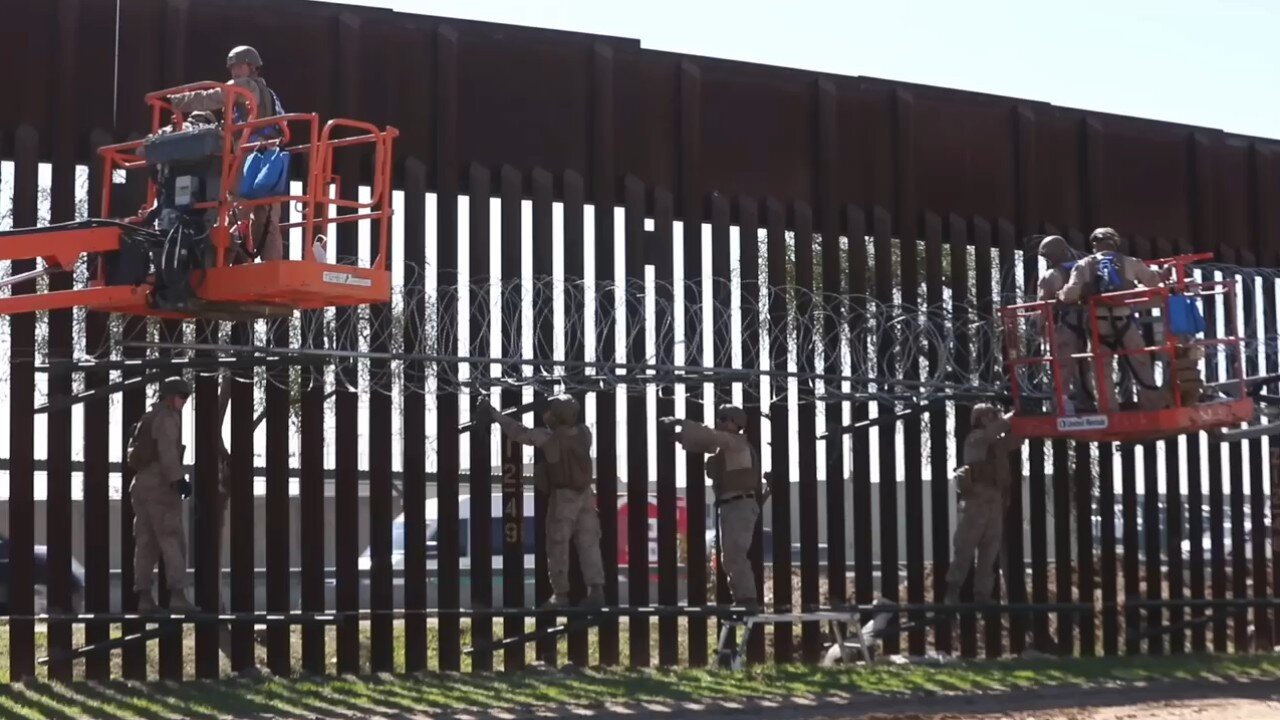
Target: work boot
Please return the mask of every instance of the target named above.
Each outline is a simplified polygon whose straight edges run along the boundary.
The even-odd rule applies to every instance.
[[[150,590],[140,590],[136,592],[138,596],[137,611],[140,614],[148,614],[156,612],[157,606]]]
[[[591,585],[587,595],[578,607],[585,609],[597,609],[602,608],[605,604],[605,597],[602,585]]]
[[[199,609],[190,602],[186,596],[185,590],[181,589],[171,590],[168,608],[171,612],[194,612]]]
[[[558,594],[553,594],[553,596],[539,607],[540,610],[558,610],[570,608],[571,604],[566,596]]]

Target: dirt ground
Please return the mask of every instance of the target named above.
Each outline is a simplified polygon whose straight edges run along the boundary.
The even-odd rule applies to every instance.
[[[858,703],[845,710],[817,712],[805,720],[1238,720],[1280,720],[1280,683],[1263,683],[1210,685],[1195,683],[1177,689],[1169,687],[1081,690],[1061,690],[991,696],[945,697],[880,701],[877,707]]]
[[[1232,700],[1188,701],[1137,704],[1117,707],[1001,712],[958,714],[951,713],[935,714],[920,714],[916,713],[885,715],[879,714],[855,716],[862,720],[1193,720],[1280,720],[1280,703],[1274,702],[1236,699]]]

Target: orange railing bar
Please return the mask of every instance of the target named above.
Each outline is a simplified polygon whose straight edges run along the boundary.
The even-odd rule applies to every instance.
[[[223,91],[223,139],[221,177],[224,193],[232,193],[248,153],[266,146],[278,147],[291,154],[305,155],[308,163],[303,192],[253,200],[237,199],[228,195],[192,206],[198,209],[220,209],[215,226],[223,229],[213,234],[216,265],[225,265],[230,243],[230,221],[232,211],[281,203],[301,203],[303,219],[281,225],[281,229],[305,228],[303,241],[310,245],[320,231],[341,223],[368,220],[384,220],[391,215],[392,144],[400,132],[391,126],[384,130],[368,122],[341,118],[330,120],[321,128],[317,113],[293,113],[265,118],[256,117],[259,111],[251,92],[222,81],[200,81],[148,93],[145,97],[152,110],[152,135],[160,129],[165,109],[174,113],[174,127],[181,128],[186,117],[169,102],[170,95],[218,88]],[[333,174],[335,150],[366,144],[374,145],[374,173],[370,196],[366,201],[329,197],[330,185],[341,186],[341,179]],[[111,177],[115,170],[136,170],[146,167],[146,159],[138,151],[146,142],[145,138],[100,147],[105,179],[101,197],[103,217],[110,215],[112,186]],[[386,265],[390,223],[380,223],[378,250],[373,266]],[[281,137],[255,141],[248,140],[255,130],[268,127],[280,127]],[[309,124],[308,142],[292,145],[295,121]],[[156,202],[156,187],[148,181],[147,199],[134,220],[142,218]],[[233,108],[241,102],[248,106],[248,120],[235,122]],[[330,207],[367,212],[328,217]],[[341,130],[356,130],[359,134],[346,137],[333,137]],[[314,261],[316,257],[308,250],[303,256]]]

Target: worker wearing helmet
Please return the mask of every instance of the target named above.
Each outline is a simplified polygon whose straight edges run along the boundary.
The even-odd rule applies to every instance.
[[[1139,286],[1155,288],[1163,282],[1164,276],[1141,261],[1123,253],[1122,238],[1113,228],[1097,228],[1090,237],[1093,253],[1073,266],[1069,280],[1058,294],[1063,302],[1073,304],[1084,302],[1091,296],[1134,289]],[[1145,346],[1133,309],[1126,305],[1100,306],[1095,309],[1101,341],[1113,352],[1141,350]],[[1144,410],[1157,410],[1168,406],[1168,395],[1156,385],[1150,353],[1138,352],[1118,357],[1119,362],[1129,369],[1138,386],[1139,407]],[[1113,402],[1118,402],[1110,387],[1110,369],[1102,377],[1106,387],[1099,392],[1107,392]]]
[[[498,414],[490,405],[482,404],[476,408],[476,418],[495,420],[507,436],[520,443],[542,449],[543,460],[535,470],[535,483],[539,490],[550,494],[546,521],[546,548],[548,572],[554,596],[543,606],[545,610],[569,607],[569,543],[572,538],[576,542],[583,578],[589,592],[580,606],[595,609],[604,605],[604,574],[600,548],[601,530],[593,487],[593,473],[591,453],[592,433],[580,420],[581,411],[578,401],[570,395],[559,395],[549,400],[543,415],[545,428],[526,427],[514,419]]]
[[[762,475],[758,454],[745,434],[747,426],[747,414],[741,407],[726,405],[717,409],[715,429],[684,419],[669,417],[658,421],[665,427],[679,429],[674,438],[683,444],[686,451],[713,455],[706,464],[706,474],[712,481],[719,521],[719,535],[721,550],[721,564],[725,568],[734,602],[746,608],[750,614],[760,611],[754,572],[749,556],[760,511],[759,498],[762,494]]]
[[[992,598],[995,566],[1003,540],[1004,518],[1008,508],[1013,477],[1009,455],[1018,449],[1020,441],[1009,432],[1012,413],[1002,415],[996,406],[984,403],[973,406],[970,416],[971,427],[963,446],[963,466],[953,475],[960,497],[958,520],[953,539],[954,555],[946,577],[946,603],[953,604],[959,602],[959,589],[968,575],[976,554],[977,567],[974,573],[974,598],[977,603],[989,603]]]
[[[1073,359],[1074,355],[1082,353],[1087,345],[1088,327],[1081,309],[1077,306],[1061,305],[1054,308],[1054,333],[1052,339],[1052,355],[1058,359],[1058,370],[1069,413],[1088,408],[1090,402],[1079,383],[1081,367],[1088,368],[1088,360]],[[1051,234],[1040,242],[1038,254],[1049,265],[1038,280],[1037,301],[1058,301],[1058,294],[1067,283],[1071,272],[1076,263],[1074,253],[1063,237]]]
[[[138,596],[138,612],[152,612],[157,607],[151,590],[156,563],[163,558],[165,575],[170,594],[169,610],[188,611],[195,609],[186,596],[187,582],[182,500],[190,495],[190,486],[183,473],[181,434],[181,409],[192,392],[189,385],[181,379],[171,379],[161,384],[159,401],[138,422],[130,442],[128,463],[136,473],[129,489],[134,517],[134,588]]]
[[[227,84],[246,90],[253,96],[257,119],[279,116],[285,113],[278,96],[261,76],[262,58],[255,48],[248,46],[237,46],[228,53],[226,64],[231,77]],[[254,247],[258,249],[263,260],[278,260],[283,258],[283,242],[279,224],[281,205],[274,203],[250,208],[250,228]],[[224,110],[225,95],[220,87],[171,95],[168,99],[175,110],[184,114],[202,111],[216,113]],[[281,129],[276,126],[255,128],[247,142],[262,142],[281,137]],[[242,123],[250,121],[249,110],[242,101],[233,106],[234,122]]]

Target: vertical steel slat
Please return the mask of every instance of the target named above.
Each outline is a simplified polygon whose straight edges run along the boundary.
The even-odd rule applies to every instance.
[[[1143,511],[1146,599],[1158,601],[1163,597],[1162,587],[1160,530],[1161,526],[1159,506],[1160,497],[1158,473],[1159,469],[1158,454],[1168,453],[1167,443],[1146,442],[1142,444],[1143,458]],[[1166,371],[1163,376],[1157,372],[1159,360],[1167,370],[1172,359],[1161,353],[1156,353],[1152,356],[1153,380],[1168,392],[1171,374]],[[1164,623],[1164,611],[1158,608],[1147,610],[1145,621],[1146,627],[1145,633],[1156,633]],[[1157,257],[1154,243],[1148,238],[1138,238],[1134,249],[1140,259]],[[1147,653],[1154,655],[1164,654],[1164,633],[1150,634],[1147,643]]]
[[[207,532],[219,539],[213,545],[216,558],[210,558],[211,565],[218,569],[219,580],[224,566],[222,548],[217,528],[221,527],[221,518],[225,514],[227,497],[220,491],[217,496],[221,504],[215,507],[209,520],[211,530],[205,531],[199,523],[205,522],[202,512],[204,507],[197,502],[190,515],[191,523],[186,528],[189,545],[198,558],[204,551],[199,548]],[[176,681],[182,680],[184,673],[184,637],[176,633],[160,637],[159,644],[159,672],[162,679]],[[162,338],[180,337],[180,322],[175,320],[157,320],[148,321],[153,330],[157,329]],[[166,574],[158,574],[157,579],[157,599],[162,607],[170,603],[171,595]],[[220,628],[219,646],[223,654],[230,654],[230,648],[227,643],[228,634],[225,628]],[[173,357],[176,353],[171,350],[159,350],[158,355],[163,358]],[[192,456],[188,454],[182,458],[187,467],[191,468]],[[222,585],[218,585],[218,597],[220,602]],[[196,601],[189,590],[187,594],[189,600]],[[209,655],[213,652],[206,648],[204,652]],[[192,557],[188,556],[188,564],[192,563]],[[188,477],[193,483],[197,477]],[[183,505],[193,505],[189,501]]]
[[[975,283],[976,311],[979,317],[996,319],[998,315],[995,303],[995,283],[1000,277],[992,277],[995,264],[992,228],[990,222],[982,218],[976,218],[972,221],[973,227],[972,232],[975,249]],[[998,370],[986,359],[994,357],[993,338],[983,335],[978,338],[976,351],[981,363],[977,368],[977,378],[980,383],[985,384],[992,382],[997,371],[1004,377],[1003,369]],[[987,614],[983,617],[984,635],[983,639],[985,654],[989,657],[999,655],[1001,643],[1001,617]],[[974,581],[974,573],[970,571],[963,587],[971,588]],[[961,413],[965,435],[969,430],[967,413]],[[961,599],[972,599],[972,593],[963,589]],[[962,650],[967,630],[962,623]],[[973,652],[977,652],[976,638]],[[1002,261],[1000,268],[1005,267]]]
[[[727,324],[721,322],[721,308],[728,307],[729,294],[728,281],[730,276],[728,259],[730,227],[730,210],[726,197],[714,192],[709,199],[711,227],[711,295],[708,301],[704,300],[704,314],[712,330],[712,354],[709,364],[718,367],[731,367],[731,351],[725,331]],[[722,560],[723,540],[720,533],[718,508],[712,515],[715,522],[714,548],[717,558],[714,585],[714,600],[716,605],[729,605],[732,601],[727,577]],[[712,409],[714,423],[720,407],[732,402],[732,388],[720,381],[712,386],[714,401]],[[719,637],[724,626],[724,622],[717,620],[714,636]],[[733,639],[736,650],[736,635]]]
[[[9,558],[10,613],[17,615],[31,615],[34,608],[34,569],[33,548],[35,539],[34,512],[34,417],[36,318],[35,313],[24,313],[10,318],[10,343],[11,363],[9,393],[10,428],[9,515]],[[37,225],[38,171],[40,139],[36,129],[22,125],[15,134],[15,156],[13,168],[13,195],[12,218],[14,227],[33,227]],[[27,620],[14,620],[9,626],[10,682],[19,682],[35,675],[34,624]],[[11,263],[10,273],[17,275],[37,269],[35,260],[16,260]],[[12,285],[12,294],[30,293],[36,291],[36,281],[30,280]]]
[[[75,158],[78,138],[74,128],[78,95],[75,91],[78,60],[80,0],[62,0],[56,4],[56,43],[53,49],[53,70],[57,81],[52,89],[53,105],[56,109],[51,136],[52,146],[50,221],[54,224],[74,220],[76,213],[76,173]],[[46,589],[49,611],[73,612],[71,579],[72,545],[72,410],[65,409],[47,415],[47,559],[49,567]],[[73,346],[73,310],[48,312],[48,359],[70,358]],[[63,653],[71,650],[73,625],[69,623],[53,623],[48,626],[49,653]],[[70,395],[72,387],[71,374],[49,374],[46,387],[50,397]],[[64,682],[72,680],[72,662],[51,661],[49,665],[49,679]],[[59,273],[48,278],[49,291],[70,290],[74,284],[72,273]]]
[[[1187,488],[1186,509],[1186,535],[1190,548],[1187,572],[1189,599],[1202,601],[1205,597],[1205,570],[1203,541],[1204,535],[1204,489],[1201,467],[1203,433],[1187,435],[1186,446]],[[1195,621],[1205,615],[1202,607],[1192,607],[1188,619],[1191,624],[1191,652],[1205,652],[1206,633],[1204,624]],[[1190,242],[1184,238],[1177,243],[1177,253],[1186,254],[1193,252]],[[1207,300],[1200,308],[1205,317],[1207,331],[1209,317]],[[1206,371],[1201,372],[1206,382],[1212,381],[1212,375]]]
[[[626,413],[627,437],[627,553],[628,602],[633,606],[646,606],[650,603],[649,526],[649,426],[647,393],[641,394],[635,386],[627,387]],[[647,312],[644,225],[646,214],[646,187],[637,177],[627,176],[624,182],[624,247],[626,330],[629,338],[627,363],[643,364],[646,358]],[[648,667],[650,663],[650,624],[647,618],[633,617],[628,620],[629,664],[633,667]]]
[[[288,366],[268,369],[265,390],[265,519],[265,531],[266,607],[269,612],[287,612],[293,608],[292,576],[294,564],[291,539],[295,537],[290,486],[292,482],[291,446],[294,392],[293,373]],[[288,676],[293,672],[292,655],[292,630],[287,626],[269,626],[266,632],[267,666],[275,676]],[[297,321],[291,317],[270,322],[270,344],[276,347],[289,347],[291,326]],[[292,219],[282,212],[281,220]],[[299,527],[305,522],[299,515]]]
[[[419,361],[405,363],[402,401],[404,529],[404,604],[409,613],[405,619],[405,670],[410,673],[424,671],[428,667],[427,618],[415,612],[426,609],[428,601],[426,566],[427,562],[426,503],[426,398],[428,377],[425,364]],[[426,222],[427,167],[415,156],[405,161],[404,212],[404,259],[406,280],[404,292],[406,335],[406,347],[422,347],[427,338],[426,295]]]
[[[1223,445],[1210,439],[1207,450],[1208,515],[1210,542],[1210,572],[1211,598],[1215,600],[1225,599],[1227,595],[1224,538],[1224,506]],[[1209,302],[1204,309],[1205,321],[1205,337],[1222,337],[1228,326],[1222,311],[1218,310],[1216,302]],[[1227,651],[1227,614],[1220,608],[1212,608],[1208,611],[1213,618],[1213,650],[1221,654]],[[1206,374],[1210,383],[1229,377],[1228,368],[1221,368],[1221,356],[1211,348],[1206,353]],[[1227,473],[1235,473],[1238,469],[1238,465],[1233,463]],[[1208,279],[1213,280],[1218,273],[1210,270]],[[1229,351],[1225,356],[1229,366],[1231,356]],[[1229,443],[1232,447],[1238,449],[1238,443]],[[1235,452],[1228,448],[1228,453]]]
[[[392,551],[393,547],[392,526],[392,452],[393,414],[392,400],[393,384],[391,363],[385,360],[375,359],[369,362],[370,383],[368,420],[369,436],[367,445],[369,478],[368,547],[371,563],[369,577],[371,609],[389,611],[395,606],[393,584]],[[375,615],[370,622],[370,671],[376,673],[394,671],[394,625],[390,615]],[[369,347],[372,352],[386,352],[390,350],[391,310],[385,303],[369,307],[373,335]],[[390,219],[369,221],[370,244],[375,246],[383,223],[391,223]],[[388,269],[398,262],[393,243],[388,242],[385,259]],[[392,227],[387,227],[388,237],[392,236]]]
[[[193,603],[203,610],[212,611],[219,608],[221,600],[221,556],[220,539],[217,526],[220,504],[217,468],[220,454],[221,436],[218,380],[216,376],[200,375],[195,379],[193,400],[194,432],[186,435],[194,440],[194,478],[190,478],[193,484],[194,515],[189,530],[191,554],[188,563],[194,561],[195,575]],[[220,673],[221,632],[217,622],[200,622],[195,624],[195,670],[198,679],[216,679]],[[217,322],[201,320],[196,322],[197,338],[202,342],[210,342],[217,337]],[[161,676],[168,678],[173,672],[173,650],[166,651],[166,639],[172,644],[172,638],[161,638]],[[188,448],[183,462],[190,462],[193,450]]]
[[[458,127],[458,33],[451,27],[443,24],[437,30],[436,79],[436,170],[438,246],[437,259],[438,326],[440,330],[440,349],[443,354],[454,354],[458,348],[457,328],[459,320],[458,295],[463,284],[458,272],[459,235],[458,220],[458,185],[460,169],[457,149]],[[460,606],[458,482],[460,468],[458,427],[459,421],[459,396],[454,392],[443,392],[438,395],[437,429],[438,567],[439,608],[452,611]],[[450,614],[439,619],[439,670],[456,671],[461,669],[460,621]],[[439,369],[436,377],[444,376],[447,370]]]
[[[494,607],[492,510],[490,500],[493,490],[492,482],[493,424],[488,421],[477,421],[473,416],[474,429],[470,437],[469,489],[470,505],[469,537],[470,547],[468,552],[472,608]],[[474,162],[470,167],[467,188],[469,204],[469,263],[472,312],[469,331],[470,354],[477,357],[493,357],[501,350],[493,345],[487,299],[491,286],[491,230],[492,180],[490,170]],[[471,638],[473,646],[483,648],[493,642],[493,621],[491,617],[476,617],[471,620]],[[494,668],[492,651],[481,650],[471,654],[472,671],[490,671]],[[489,363],[472,363],[471,373],[480,388],[484,388],[491,375]],[[491,394],[483,389],[474,400],[478,403],[491,402]],[[473,297],[480,292],[481,298]]]
[[[836,183],[839,178],[840,135],[838,128],[840,98],[834,83],[824,77],[815,83],[815,148],[817,223],[822,240],[822,299],[829,309],[822,325],[824,362],[823,371],[831,375],[840,375],[842,359],[841,319],[837,313],[847,311],[846,304],[842,301],[844,268],[842,264],[842,231]],[[824,402],[826,434],[825,452],[827,575],[829,605],[847,602],[846,500],[845,437],[843,422],[847,402]]]
[[[334,419],[335,423],[334,554],[337,611],[359,610],[361,583],[358,560],[361,550],[359,537],[360,477],[359,378],[361,360],[345,359],[335,365]],[[361,670],[360,626],[352,617],[344,617],[337,625],[337,669],[339,674],[355,674]],[[354,182],[359,173],[359,166],[353,154],[349,151],[335,158],[335,171],[340,179],[334,195],[344,199],[356,199],[358,187]],[[335,312],[338,350],[358,350],[354,343],[354,327],[358,320],[351,308],[338,308]],[[352,221],[335,227],[337,258],[355,258],[358,253],[358,225]],[[339,216],[352,213],[340,209]]]
[[[797,422],[793,429],[800,441],[798,463],[799,536],[801,557],[801,604],[803,610],[811,610],[819,605],[819,564],[818,549],[819,535],[815,395],[809,383],[803,382],[799,385]],[[815,281],[814,258],[814,230],[812,209],[804,203],[794,205],[796,281],[795,309],[797,317],[808,318],[814,313],[813,292]],[[797,338],[797,367],[802,372],[815,372],[814,338],[807,322],[801,324]],[[805,662],[817,662],[822,655],[820,623],[808,622],[802,625],[802,656]]]
[[[1231,583],[1230,597],[1247,600],[1248,559],[1246,555],[1244,533],[1247,520],[1244,504],[1244,477],[1247,460],[1252,460],[1252,448],[1259,441],[1242,441],[1227,443],[1229,483],[1230,532],[1221,539],[1224,545],[1229,536],[1232,543],[1228,571]],[[1236,283],[1236,303],[1242,307],[1228,306],[1224,308],[1221,330],[1223,336],[1236,335],[1243,341],[1249,336],[1248,329],[1255,318],[1253,293],[1246,275],[1231,272],[1225,278]],[[1230,613],[1231,648],[1236,652],[1244,651],[1248,643],[1248,607],[1240,606]],[[1236,372],[1237,353],[1243,353],[1244,368],[1247,375],[1256,374],[1256,361],[1251,361],[1247,346],[1242,346],[1239,351],[1233,350],[1227,354],[1224,369],[1224,380],[1238,380],[1240,375]],[[1242,258],[1234,247],[1223,247],[1221,259],[1230,265],[1237,265]]]
[[[678,606],[681,570],[679,553],[678,498],[676,479],[676,445],[659,433],[656,444],[656,468],[658,555],[658,605]],[[656,332],[656,350],[658,363],[675,364],[674,351],[675,296],[674,289],[674,198],[669,190],[657,188],[654,193],[654,232],[650,238],[655,280],[655,328],[670,328]],[[663,617],[658,620],[659,650],[658,666],[673,667],[679,663],[680,626],[677,617]],[[675,416],[674,392],[659,392],[656,402],[656,414],[658,418]]]
[[[1025,558],[1026,554],[1023,539],[1023,458],[1029,458],[1030,478],[1038,478],[1039,494],[1043,500],[1044,446],[1042,439],[1023,444],[1022,451],[1011,456],[1014,481],[1010,489],[1009,508],[1005,520],[1005,541],[1002,564],[1005,598],[1009,603],[1025,603],[1027,598]],[[1017,302],[1020,298],[1015,283],[1020,271],[1024,281],[1034,281],[1034,265],[1027,261],[1025,253],[1021,263],[1016,256],[1015,228],[1007,219],[1000,219],[997,224],[1001,279],[1000,295],[1003,302]],[[1009,650],[1019,655],[1025,648],[1028,629],[1026,625],[1027,615],[1013,612],[1009,617]]]
[[[693,332],[702,328],[701,305],[703,210],[703,196],[699,189],[698,175],[700,158],[701,124],[701,71],[692,61],[681,61],[678,78],[679,106],[679,213],[683,223],[684,276],[686,331],[684,365],[698,366],[703,363],[701,334]],[[707,550],[705,546],[707,506],[703,456],[685,452],[686,496],[688,519],[688,604],[697,606],[707,604]],[[688,621],[689,664],[697,668],[707,663],[707,622],[705,618],[690,617]],[[706,417],[703,399],[705,385],[686,385],[685,418],[702,423]],[[611,337],[604,340],[611,344]]]
[[[325,423],[325,388],[327,371],[322,368],[298,368],[302,398],[299,447],[300,467],[299,505],[300,511],[301,608],[305,612],[322,612],[326,609],[325,594],[326,547],[329,543],[330,529],[329,524],[318,519],[326,517],[325,447],[327,438]],[[308,673],[319,676],[327,672],[327,639],[325,626],[308,624],[302,627],[302,669]],[[311,342],[322,342],[323,310],[302,312],[302,333]]]
[[[1074,489],[1075,523],[1078,566],[1078,602],[1091,602],[1095,601],[1095,552],[1092,520],[1094,513],[1094,483],[1093,464],[1098,456],[1096,443],[1072,442],[1074,461],[1072,480]],[[1086,657],[1096,655],[1097,635],[1097,626],[1094,613],[1088,613],[1080,617],[1080,654]],[[1067,232],[1067,239],[1077,254],[1083,252],[1084,240],[1080,232],[1074,229]],[[1087,367],[1081,370],[1080,381],[1091,371]],[[1070,590],[1069,584],[1066,588],[1068,598]],[[1064,589],[1061,585],[1059,591],[1061,596]]]
[[[741,356],[744,369],[757,369],[761,367],[760,346],[761,338],[759,305],[761,297],[760,270],[760,234],[759,203],[753,199],[744,197],[737,202],[740,255],[739,267],[741,300]],[[760,384],[759,379],[751,379],[744,384],[743,395],[748,416],[748,436],[763,459]],[[750,556],[756,582],[757,598],[762,604],[766,599],[764,591],[763,538],[764,506],[755,531]],[[747,662],[759,663],[766,660],[765,631],[752,633],[748,639]],[[767,482],[764,490],[770,490]]]
[[[769,410],[771,470],[774,478],[772,502],[773,563],[772,572],[773,594],[772,600],[775,612],[789,612],[793,604],[793,585],[791,555],[791,480],[789,410],[786,395],[788,383],[775,374],[768,379],[771,402]],[[783,337],[788,320],[788,292],[789,280],[785,209],[776,199],[768,198],[765,205],[767,234],[768,270],[768,298],[770,353],[768,368],[775,372],[787,367],[788,350],[782,342],[772,342],[773,338]],[[791,662],[793,658],[793,627],[788,623],[773,626],[774,661],[780,663]],[[692,522],[695,507],[690,500],[690,543],[694,542]]]
[[[111,399],[104,397],[85,403],[83,427],[85,470],[83,476],[84,518],[84,557],[85,579],[84,612],[101,613],[110,611],[111,561],[110,520],[111,514],[109,486],[111,481],[110,466]],[[88,311],[85,319],[84,356],[96,359],[104,359],[109,356],[108,342],[110,317],[107,313]],[[102,162],[91,161],[89,165],[89,215],[96,215],[99,211],[99,194],[106,178]],[[110,658],[100,653],[85,659],[85,679],[91,681],[106,681],[110,674]],[[86,623],[84,642],[91,644],[108,640],[111,627],[105,623]],[[86,390],[102,387],[111,380],[108,372],[91,372],[84,375]],[[94,150],[113,141],[110,134],[96,129],[90,136],[89,146]],[[122,496],[127,501],[127,493]]]
[[[574,171],[564,173],[564,244],[563,249],[565,288],[564,311],[567,317],[593,311],[593,302],[585,296],[584,236],[585,232],[585,186],[582,176]],[[584,323],[565,323],[565,359],[585,362],[587,358]],[[588,664],[588,630],[576,629],[568,633],[568,658],[574,665],[582,667]],[[580,562],[575,548],[571,548],[571,583],[576,577],[580,587]],[[586,422],[586,393],[578,392],[574,394],[583,410],[583,421]],[[612,564],[604,557],[604,565],[607,575]]]
[[[72,410],[68,408],[47,414],[47,503],[47,602],[50,612],[74,612],[71,602],[72,538]],[[60,127],[54,136],[54,160],[51,167],[51,223],[74,221],[76,212],[74,150],[68,128]],[[72,309],[48,312],[48,360],[67,359],[72,356]],[[65,653],[71,649],[73,624],[57,622],[48,624],[48,646],[50,653]],[[72,376],[67,373],[50,373],[47,378],[48,397],[65,397],[72,392]],[[49,663],[49,679],[68,683],[72,678],[72,662],[54,661]],[[48,278],[49,291],[70,290],[73,285],[72,273],[58,273]],[[75,12],[75,5],[59,4],[60,12]],[[59,97],[59,104],[65,106],[65,98]]]
[[[553,226],[552,207],[554,196],[554,184],[552,175],[543,168],[536,168],[532,174],[532,269],[533,277],[532,296],[534,344],[533,358],[553,358],[555,349],[554,296],[550,283],[554,276],[553,257]],[[536,524],[535,547],[535,602],[540,603],[551,596],[546,549],[546,520],[548,516],[549,499],[545,493],[535,493],[534,500]],[[557,638],[547,635],[538,640],[537,658],[551,666],[557,666]],[[534,398],[535,422],[544,427],[543,416],[546,407],[547,393],[538,388]],[[554,618],[540,616],[536,624],[539,629],[546,630],[554,626]],[[555,367],[544,365],[533,369],[540,374],[551,374]],[[537,457],[534,462],[541,462],[543,458]]]
[[[869,427],[864,426],[853,431],[850,440],[850,472],[852,492],[854,565],[854,599],[859,605],[872,603],[874,593],[873,562],[873,501],[871,480]],[[853,340],[850,350],[851,368],[866,368],[869,349],[864,338],[868,323],[866,316],[868,309],[868,284],[874,278],[868,256],[869,242],[866,214],[860,207],[849,205],[844,210],[845,231],[849,239],[849,249],[846,270],[848,278],[848,291],[851,302],[847,331]],[[853,402],[851,419],[854,424],[863,423],[869,418],[869,402]]]
[[[935,399],[929,403],[928,412],[929,473],[931,481],[930,504],[930,518],[932,538],[932,588],[923,587],[921,597],[927,602],[943,602],[945,595],[945,571],[939,572],[948,557],[949,511],[951,497],[948,447],[946,400]],[[945,250],[942,219],[930,211],[924,215],[926,314],[921,318],[931,331],[927,360],[929,378],[937,377],[944,367],[946,321],[937,314],[943,311],[945,281],[943,255]],[[946,644],[949,652],[951,641],[950,622],[933,628],[935,648]],[[949,283],[953,293],[959,286],[953,281]],[[927,550],[921,537],[921,555]]]
[[[924,574],[924,511],[922,421],[923,415],[917,414],[903,419],[900,425],[903,437],[902,472],[907,598],[908,603],[921,603],[925,601]],[[918,307],[920,303],[920,288],[922,277],[919,259],[919,225],[912,204],[905,206],[904,213],[898,217],[899,268],[901,275],[901,296],[903,304],[908,307]],[[908,632],[908,651],[915,656],[925,652],[925,633],[922,627]],[[918,357],[899,365],[900,377],[907,380],[918,380],[920,376]],[[914,613],[910,616],[918,620],[923,619],[922,614]]]
[[[265,534],[275,518],[267,516],[259,523],[255,517],[255,434],[254,430],[255,394],[252,369],[223,374],[224,382],[232,382],[229,411],[231,436],[230,448],[231,475],[229,482],[230,515],[221,514],[215,526],[220,546],[223,526],[230,526],[230,581],[231,609],[235,612],[253,612],[256,607],[254,548],[257,544],[256,532],[260,523]],[[254,629],[252,625],[238,622],[230,627],[232,671],[237,672],[256,667]],[[233,326],[232,343],[247,344],[253,341],[252,328],[243,322]]]
[[[893,602],[900,601],[898,520],[898,453],[896,445],[898,421],[880,422],[877,426],[879,489],[881,598]],[[873,212],[875,298],[883,307],[895,303],[894,293],[893,232],[892,218],[886,210],[876,207]],[[877,327],[877,346],[874,351],[877,376],[896,377],[900,369],[892,356],[892,350],[885,327]],[[884,639],[883,646],[886,653],[894,654],[900,651],[900,636],[892,635]],[[879,419],[895,412],[894,404],[880,401],[877,405]]]
[[[1198,433],[1174,438],[1164,441],[1166,517],[1166,539],[1165,549],[1168,566],[1169,600],[1176,601],[1184,599],[1184,562],[1182,548],[1184,517],[1182,481],[1187,474],[1185,443],[1198,443]],[[1170,606],[1168,610],[1170,625],[1178,628],[1169,634],[1170,653],[1175,654],[1185,654],[1186,632],[1181,626],[1185,619],[1183,607]],[[1159,239],[1154,253],[1159,257],[1172,257],[1176,251],[1167,240]]]
[[[511,166],[502,166],[500,173],[501,212],[501,245],[499,278],[502,289],[499,308],[502,316],[501,343],[501,356],[508,359],[524,357],[523,335],[522,270],[522,215],[523,179],[521,173]],[[523,447],[504,436],[501,440],[503,476],[502,489],[503,607],[517,608],[526,606],[524,555],[525,527],[523,505]],[[509,672],[521,669],[525,663],[526,646],[522,643],[506,647],[503,670]],[[507,616],[503,623],[503,633],[508,639],[524,632],[525,617]],[[503,407],[514,407],[522,402],[521,392],[504,388],[501,394]],[[525,370],[524,366],[512,364],[502,369],[504,377],[521,376]],[[520,422],[528,422],[525,412],[516,417]]]
[[[593,304],[583,311],[596,313],[597,322],[613,314],[606,309],[598,288],[611,286],[614,280],[614,214],[618,174],[615,170],[616,141],[614,59],[613,49],[602,41],[593,45],[591,59],[592,86],[590,199],[594,205],[594,224],[596,296],[587,300]],[[595,421],[596,425],[597,498],[602,532],[601,551],[605,568],[615,567],[618,554],[617,521],[617,487],[618,481],[616,428],[617,418],[616,396],[613,391],[602,391],[596,395]],[[615,619],[607,619],[599,624],[599,662],[614,666],[619,660],[619,622]],[[614,360],[615,336],[611,324],[606,332],[588,340],[601,350],[595,360],[609,362]],[[619,602],[618,571],[605,572],[605,595],[607,604],[615,605]]]
[[[968,258],[970,251],[968,225],[959,215],[950,214],[947,224],[947,247],[950,253],[951,316],[956,332],[954,344],[956,350],[948,380],[961,385],[972,383],[972,339],[967,329],[974,320],[970,315],[975,301],[972,291],[974,276],[970,271]],[[934,560],[935,602],[944,601],[947,588],[947,577],[951,564],[952,543],[951,510],[956,501],[950,472],[942,478],[934,477]],[[965,613],[960,619],[960,652],[963,657],[976,657],[976,627],[972,613]],[[962,452],[964,440],[969,428],[967,407],[955,402],[951,439],[958,454]],[[937,649],[941,652],[952,652],[953,624],[944,619],[937,627]]]
[[[130,431],[147,409],[147,391],[145,386],[136,386],[122,393],[122,405],[120,435],[121,485],[120,517],[121,573],[121,608],[126,612],[137,611],[137,596],[134,590],[135,578],[134,555],[134,513],[129,490],[133,479],[133,472],[125,462],[130,438]],[[112,198],[116,203],[112,210],[115,216],[131,216],[146,198],[146,179],[142,173],[128,174],[124,187],[113,188]],[[121,354],[126,360],[145,357],[145,351],[127,344],[146,340],[147,320],[137,316],[125,316],[122,320],[122,342],[126,345]],[[124,678],[128,680],[146,680],[148,667],[145,644],[135,643],[122,650],[122,666]],[[146,627],[141,623],[123,623],[122,630],[125,635],[140,632]],[[144,374],[139,370],[127,370],[121,373],[122,379],[134,379]]]

